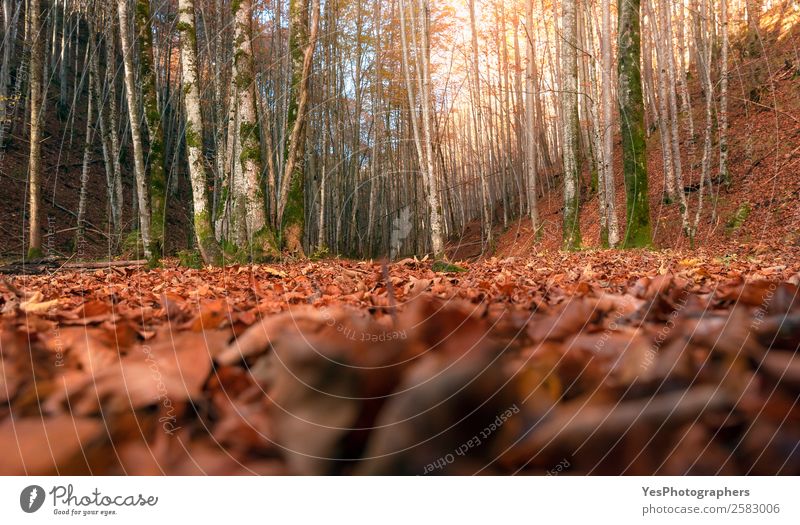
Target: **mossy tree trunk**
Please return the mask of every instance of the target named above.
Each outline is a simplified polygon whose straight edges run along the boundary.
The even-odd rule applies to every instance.
[[[562,103],[562,119],[564,187],[564,203],[562,247],[567,250],[580,249],[581,239],[579,216],[580,212],[580,161],[578,148],[579,144],[578,83],[577,50],[577,0],[564,0],[562,4],[562,36],[563,40],[561,49],[563,84],[561,97]]]
[[[149,187],[151,202],[151,225],[150,258],[154,263],[161,257],[164,246],[166,204],[166,180],[164,164],[164,141],[161,114],[158,107],[151,26],[150,0],[136,0],[135,25],[139,47],[140,77],[145,118],[149,137],[149,151],[147,157],[149,169]]]
[[[255,82],[252,43],[252,28],[253,6],[252,0],[240,0],[232,4],[234,23],[234,48],[233,85],[238,101],[238,127],[234,131],[239,155],[234,169],[232,217],[232,229],[238,242],[246,241],[250,258],[255,261],[277,257],[279,253],[274,233],[266,218],[266,204],[261,175],[263,167],[255,98]]]
[[[652,241],[650,217],[646,156],[646,139],[644,117],[644,106],[640,66],[641,49],[640,14],[640,0],[619,0],[619,33],[618,94],[623,156],[623,169],[626,186],[626,208],[627,214],[626,229],[623,246],[627,248],[649,246]]]
[[[283,246],[292,255],[304,256],[304,251],[302,246],[305,221],[305,196],[304,163],[306,136],[305,128],[308,110],[309,88],[313,56],[317,41],[320,15],[320,0],[312,0],[311,24],[309,28],[309,10],[306,0],[290,0],[290,49],[292,64],[292,78],[288,111],[288,123],[289,137],[287,147],[286,161],[277,208],[277,224],[281,226]]]
[[[181,55],[183,88],[182,90],[186,116],[186,125],[185,138],[193,198],[194,216],[194,227],[198,248],[205,263],[215,265],[222,263],[222,252],[214,234],[208,197],[207,177],[203,159],[203,127],[199,94],[196,52],[197,41],[194,15],[195,11],[194,0],[179,0],[179,21],[178,28],[181,34]]]

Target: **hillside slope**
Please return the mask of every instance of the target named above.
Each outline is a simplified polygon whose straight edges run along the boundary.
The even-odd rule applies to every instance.
[[[744,57],[744,36],[732,37],[729,97],[729,169],[732,183],[729,188],[714,186],[715,195],[705,197],[696,245],[720,252],[738,251],[741,245],[800,245],[800,96],[800,21],[795,9],[786,3],[773,9],[763,16],[761,30],[756,45],[758,56]],[[563,196],[557,190],[540,197],[539,208],[543,228],[541,241],[534,244],[530,220],[526,218],[510,222],[507,229],[497,225],[495,257],[524,256],[543,250],[558,249],[560,245]],[[651,212],[655,248],[689,249],[689,241],[682,233],[679,206],[663,204],[664,174],[660,138],[656,129],[648,140],[648,162]],[[688,141],[682,136],[684,183],[687,188],[699,183],[703,125],[703,97],[699,84],[690,78],[694,120],[700,144],[691,171],[687,157]],[[599,205],[597,195],[584,196],[581,215],[582,240],[585,248],[599,248]],[[457,260],[477,257],[480,251],[480,224],[476,221],[458,238],[451,241],[449,249],[451,257]],[[620,222],[624,223],[625,194],[622,173],[620,144],[617,140],[615,155],[616,199]],[[712,177],[717,177],[719,146],[714,137]],[[687,195],[692,219],[697,208],[696,192],[689,191]],[[751,96],[754,82],[758,82],[756,101]],[[559,176],[554,181],[556,189],[562,183]]]

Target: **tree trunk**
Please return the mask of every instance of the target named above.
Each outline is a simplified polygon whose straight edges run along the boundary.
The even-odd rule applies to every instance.
[[[125,89],[127,98],[128,114],[131,133],[131,139],[133,146],[134,168],[138,205],[140,231],[146,257],[151,258],[155,256],[152,250],[151,224],[149,195],[147,183],[142,138],[141,122],[139,118],[137,90],[135,79],[135,68],[133,58],[134,49],[133,49],[129,32],[130,28],[130,16],[127,0],[118,0],[118,12],[120,31],[120,39],[123,57]]]
[[[303,243],[305,219],[305,191],[304,162],[306,137],[305,130],[308,108],[310,78],[313,64],[313,57],[317,42],[320,16],[320,0],[312,0],[311,24],[309,29],[308,24],[309,17],[306,0],[292,0],[290,7],[290,52],[292,60],[292,88],[289,103],[289,125],[290,133],[278,207],[277,220],[282,230],[282,239],[288,252],[294,255],[304,256]]]
[[[541,236],[538,207],[538,154],[536,124],[536,113],[537,109],[535,91],[539,90],[536,76],[537,71],[535,62],[536,56],[533,28],[534,12],[533,6],[534,0],[528,0],[526,21],[527,31],[527,43],[526,98],[525,124],[526,134],[526,167],[528,194],[528,203],[534,242],[538,241]]]
[[[673,156],[675,180],[674,185],[676,189],[680,210],[683,232],[688,235],[690,231],[689,227],[687,201],[683,186],[683,168],[680,147],[680,115],[677,102],[676,83],[679,83],[674,52],[671,45],[665,45],[663,54],[666,54],[668,79],[668,88],[670,111],[670,139]],[[670,0],[661,0],[661,17],[664,37],[672,42],[673,30]]]
[[[618,93],[623,155],[623,169],[626,185],[626,204],[627,218],[624,247],[642,247],[650,245],[652,241],[649,206],[644,108],[640,67],[640,0],[619,0],[619,34]]]
[[[562,0],[562,44],[561,48],[562,68],[562,120],[564,195],[563,232],[562,246],[565,250],[580,249],[581,239],[579,218],[580,214],[580,160],[578,154],[579,130],[578,99],[577,28],[577,0]]]
[[[94,131],[92,125],[94,100],[96,97],[96,93],[94,89],[95,78],[95,73],[94,68],[90,65],[88,82],[85,137],[80,183],[80,188],[78,212],[77,217],[77,229],[75,251],[79,259],[84,256],[85,239],[84,235],[88,185],[89,183],[89,167]],[[87,46],[86,51],[92,61],[96,48],[95,43],[96,39],[93,26],[90,22]]]
[[[69,24],[67,12],[67,0],[62,0],[61,15],[61,41],[59,63],[59,109],[62,114],[65,114],[67,110],[67,85],[68,87],[66,66],[67,62],[66,48],[67,44],[67,37]]]
[[[197,41],[194,16],[195,12],[194,0],[179,0],[179,21],[178,28],[181,33],[181,54],[184,108],[186,115],[186,125],[185,138],[192,191],[194,212],[194,229],[198,247],[205,264],[218,265],[222,263],[222,253],[215,237],[211,217],[208,195],[207,179],[203,156],[203,128],[198,81],[196,50]]]
[[[469,0],[472,56],[473,92],[473,103],[475,114],[475,144],[478,175],[481,183],[483,229],[485,241],[484,251],[491,254],[494,250],[494,244],[492,227],[493,223],[493,205],[490,195],[489,183],[483,166],[480,141],[483,140],[482,131],[483,114],[481,105],[479,52],[476,16],[475,0]]]
[[[419,0],[419,10],[421,14],[421,34],[422,46],[420,57],[422,68],[422,82],[421,99],[423,120],[422,124],[426,166],[425,170],[429,213],[432,250],[435,259],[440,259],[444,257],[444,241],[442,227],[442,213],[440,201],[440,197],[435,178],[432,139],[431,105],[432,101],[430,65],[430,41],[429,37],[430,13],[430,7],[429,0]]]
[[[149,138],[149,148],[147,156],[149,171],[149,184],[151,203],[151,236],[150,257],[152,262],[156,262],[161,256],[164,248],[166,203],[166,181],[164,161],[164,138],[161,114],[158,107],[152,38],[150,8],[150,0],[136,0],[136,15],[134,24],[140,48],[139,58],[143,107]]]
[[[118,133],[117,92],[115,67],[109,67],[117,62],[113,17],[113,12],[109,6],[108,19],[109,27],[105,36],[106,48],[106,81],[108,88],[108,94],[107,98],[111,163],[112,167],[111,183],[112,187],[110,191],[114,196],[112,203],[112,212],[116,218],[115,233],[121,233],[122,227],[123,194],[122,175],[120,160],[120,142]]]
[[[41,22],[41,11],[40,0],[30,0],[28,5],[30,10],[30,32],[28,36],[31,42],[30,77],[30,131],[29,178],[29,239],[28,258],[35,258],[41,257],[42,253],[41,219],[40,215],[42,166],[41,165],[41,116],[42,96],[43,52],[44,40]]]
[[[16,6],[12,8],[12,0],[3,0],[3,33],[4,37],[2,61],[0,65],[0,148],[4,147],[7,130],[11,128],[13,121],[13,116],[19,97],[19,90],[9,96],[9,89],[12,61],[14,53],[19,15],[21,10],[21,4],[19,0]],[[21,71],[17,76],[19,80]]]
[[[719,113],[719,146],[720,150],[719,165],[719,177],[722,183],[729,186],[731,181],[728,171],[728,96],[729,71],[728,56],[729,51],[728,18],[728,0],[720,0],[721,35],[722,39],[720,62],[720,90]]]
[[[234,170],[233,187],[234,191],[232,225],[238,243],[249,243],[250,256],[255,260],[266,258],[273,258],[279,255],[274,233],[266,220],[264,192],[261,182],[262,162],[255,99],[255,79],[253,71],[252,36],[252,27],[253,5],[251,0],[243,0],[234,5],[234,63],[233,82],[238,99],[238,127],[233,126],[231,131],[235,134],[239,153],[237,165]]]
[[[650,0],[644,0],[648,3],[646,10],[651,27],[651,40],[656,52],[656,62],[658,89],[658,123],[660,139],[662,146],[662,156],[664,168],[665,191],[663,201],[667,203],[675,203],[678,199],[674,169],[673,152],[671,147],[669,118],[670,114],[668,103],[667,62],[664,41],[668,37],[659,26],[658,18]]]
[[[619,242],[619,229],[616,208],[616,187],[614,179],[613,158],[614,119],[613,110],[613,62],[611,36],[612,32],[611,21],[611,0],[603,0],[602,25],[602,43],[603,97],[602,101],[603,127],[603,160],[602,167],[605,198],[607,235],[608,246],[615,248]]]

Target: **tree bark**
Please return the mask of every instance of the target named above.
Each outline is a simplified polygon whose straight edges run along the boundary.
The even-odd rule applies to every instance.
[[[720,90],[719,113],[719,146],[720,150],[719,163],[719,177],[723,184],[730,185],[730,175],[728,171],[728,95],[729,71],[728,56],[729,52],[728,11],[728,0],[720,0],[720,11],[721,35],[722,39],[720,57]]]
[[[429,0],[419,0],[419,10],[421,14],[421,34],[422,46],[420,58],[422,67],[422,82],[421,99],[423,120],[422,125],[425,150],[425,179],[427,191],[432,249],[435,260],[445,257],[442,226],[442,213],[440,201],[440,197],[435,178],[433,154],[433,146],[431,112],[432,95],[431,90],[429,24],[430,26],[430,7]]]
[[[278,257],[279,251],[273,230],[266,220],[264,191],[261,182],[262,162],[255,99],[255,83],[252,47],[252,25],[253,7],[252,0],[243,0],[234,4],[234,61],[233,82],[238,102],[238,126],[232,127],[239,153],[237,164],[234,169],[233,192],[232,227],[236,240],[242,248],[245,243],[252,259],[256,260]]]
[[[86,53],[90,56],[90,63],[87,96],[86,119],[85,137],[80,182],[80,189],[77,219],[77,229],[75,250],[79,259],[83,258],[85,242],[85,220],[87,201],[87,194],[89,182],[89,166],[94,133],[92,122],[96,93],[94,89],[95,78],[95,69],[91,66],[93,55],[96,51],[95,43],[96,39],[93,24],[90,23]]]
[[[469,0],[471,37],[473,88],[473,103],[475,115],[475,142],[477,169],[481,184],[483,229],[485,242],[484,251],[491,254],[494,250],[494,244],[492,227],[493,223],[493,204],[491,200],[488,178],[483,169],[481,146],[483,121],[483,112],[481,104],[481,92],[478,37],[476,15],[475,0]]]
[[[652,239],[649,206],[644,108],[640,67],[641,48],[640,19],[640,0],[619,0],[619,34],[618,93],[623,152],[623,168],[626,186],[626,206],[627,216],[626,229],[623,246],[627,248],[650,246]]]
[[[141,78],[142,101],[149,139],[149,148],[147,156],[149,171],[149,183],[151,211],[151,224],[150,259],[156,263],[164,250],[166,204],[166,181],[164,159],[164,138],[161,114],[158,105],[154,64],[154,52],[152,38],[150,8],[150,0],[136,0],[136,14],[134,24],[140,48],[139,59]]]
[[[578,154],[579,130],[578,99],[577,25],[577,0],[562,0],[562,44],[561,48],[562,68],[562,90],[561,94],[562,106],[563,165],[564,187],[564,202],[562,247],[567,250],[579,249],[581,244],[580,221],[580,160]]]
[[[222,253],[214,233],[208,196],[208,185],[203,156],[203,128],[198,81],[196,50],[197,42],[195,20],[195,0],[179,0],[178,6],[179,14],[178,28],[181,33],[181,54],[184,108],[186,115],[185,141],[186,145],[193,200],[194,228],[197,245],[205,264],[218,265],[222,263]]]
[[[286,249],[290,254],[304,256],[303,243],[305,220],[305,191],[304,162],[306,137],[305,130],[308,108],[310,78],[313,64],[313,57],[317,42],[320,16],[320,0],[312,0],[312,8],[310,29],[307,24],[309,19],[306,0],[292,0],[290,7],[290,19],[291,31],[290,52],[292,56],[292,87],[289,104],[289,125],[290,133],[278,207],[277,220],[282,230],[282,238]]]
[[[138,202],[139,224],[145,255],[148,259],[154,256],[152,248],[150,205],[145,166],[142,138],[141,122],[139,118],[138,102],[133,57],[134,49],[133,49],[129,32],[130,28],[130,14],[127,0],[118,0],[118,14],[120,30],[120,37],[123,59],[125,88],[127,100],[129,122],[133,149],[135,178]]]
[[[616,206],[616,187],[614,179],[613,158],[614,119],[613,110],[613,55],[611,39],[612,28],[611,23],[611,0],[603,0],[602,25],[602,46],[603,96],[602,103],[603,125],[603,161],[602,166],[605,197],[607,236],[608,245],[613,248],[619,244],[619,230]]]
[[[28,5],[30,10],[30,32],[28,36],[31,42],[30,75],[30,127],[29,176],[29,237],[28,258],[41,258],[42,252],[41,219],[40,215],[42,166],[41,161],[41,118],[42,94],[43,54],[44,39],[42,29],[40,0],[30,0]]]
[[[536,124],[536,113],[537,109],[535,91],[538,90],[535,43],[533,30],[534,10],[534,0],[528,0],[526,17],[527,35],[526,103],[525,117],[526,141],[526,168],[529,211],[534,242],[538,241],[541,236],[538,207],[538,154]]]

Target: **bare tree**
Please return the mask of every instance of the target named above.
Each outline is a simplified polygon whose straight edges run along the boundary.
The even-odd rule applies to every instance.
[[[43,57],[45,35],[42,29],[40,0],[29,0],[29,10],[31,49],[30,68],[30,126],[29,183],[29,239],[28,258],[36,258],[42,256],[41,213],[41,190],[42,168],[41,150],[42,130],[42,117],[41,112],[43,95],[42,93]]]
[[[623,148],[623,165],[626,187],[627,220],[624,242],[624,247],[638,247],[650,245],[652,241],[650,219],[647,171],[646,140],[644,117],[644,103],[640,68],[641,46],[640,15],[640,0],[619,0],[619,44],[618,83],[619,115]]]
[[[150,9],[150,0],[136,0],[134,26],[139,47],[140,82],[144,115],[148,132],[149,146],[146,158],[149,169],[148,187],[150,194],[151,216],[150,227],[151,231],[150,248],[150,256],[154,262],[160,258],[164,248],[166,205],[166,179],[164,161],[164,143],[163,120],[158,104],[154,54]]]
[[[134,50],[129,32],[131,20],[127,0],[117,0],[121,49],[123,58],[125,91],[126,93],[131,140],[133,148],[134,168],[139,215],[139,225],[145,254],[148,258],[155,255],[152,250],[151,224],[149,194],[147,182],[142,137],[141,122],[139,115],[138,93],[135,79]]]
[[[237,126],[231,126],[237,150],[239,154],[233,170],[233,193],[232,226],[234,238],[239,246],[248,246],[251,258],[277,257],[279,251],[273,230],[266,220],[264,193],[261,182],[262,161],[255,98],[255,80],[253,70],[252,37],[252,27],[253,5],[251,0],[243,0],[234,4],[234,61],[232,103],[238,110]]]
[[[723,184],[729,185],[731,181],[728,171],[728,113],[729,53],[729,39],[728,0],[719,0],[721,32],[722,41],[720,55],[720,89],[719,112],[719,147],[720,151],[719,160],[719,177]]]
[[[613,159],[614,116],[613,111],[613,97],[614,89],[612,72],[613,68],[613,56],[611,37],[612,32],[611,21],[611,0],[603,0],[602,7],[602,22],[601,43],[603,88],[602,90],[603,140],[602,169],[602,178],[604,187],[607,236],[607,242],[610,247],[616,247],[619,242],[619,229],[616,208],[616,187],[614,178]]]
[[[313,62],[314,51],[317,43],[320,17],[320,0],[312,0],[311,24],[308,28],[308,9],[304,0],[292,0],[290,11],[292,38],[291,48],[293,77],[292,82],[293,88],[289,111],[290,117],[288,151],[277,208],[277,224],[281,226],[283,240],[288,251],[293,254],[304,256],[302,243],[305,219],[304,201],[305,197],[303,169],[303,158],[305,154],[305,131],[309,97],[309,85]]]
[[[494,244],[492,228],[493,224],[493,205],[490,194],[488,179],[483,166],[480,142],[483,140],[482,130],[483,124],[483,111],[481,101],[481,88],[479,55],[478,32],[476,18],[475,0],[469,0],[472,61],[472,87],[474,122],[475,146],[477,150],[475,158],[476,166],[481,183],[483,230],[485,238],[484,250],[490,253],[494,250]]]
[[[562,0],[562,44],[561,48],[563,84],[561,96],[562,118],[564,189],[563,235],[562,245],[564,249],[577,249],[581,246],[580,217],[580,161],[578,153],[578,147],[580,130],[579,126],[578,103],[577,18],[577,0]]]
[[[216,265],[222,263],[222,253],[214,234],[211,218],[207,184],[208,184],[203,155],[203,124],[200,106],[196,52],[197,42],[195,20],[195,0],[179,0],[179,29],[181,33],[181,52],[183,95],[186,117],[186,125],[185,138],[193,199],[195,236],[200,253],[206,263]]]
[[[536,113],[537,109],[535,91],[538,91],[536,60],[536,52],[533,29],[534,11],[534,0],[528,0],[526,21],[527,29],[527,43],[526,100],[526,166],[529,212],[535,241],[539,238],[541,233],[539,222],[538,203],[538,152],[536,122]]]

